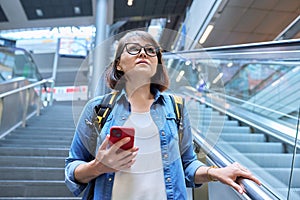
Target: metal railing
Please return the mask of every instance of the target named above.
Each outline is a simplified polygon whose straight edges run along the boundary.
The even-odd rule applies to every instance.
[[[35,114],[40,116],[40,110],[42,105],[41,100],[43,89],[44,84],[50,84],[49,89],[45,88],[46,96],[49,96],[46,94],[50,93],[49,98],[45,99],[47,100],[49,105],[52,105],[53,101],[53,94],[54,80],[51,78],[47,79],[44,79],[40,81],[9,91],[0,94],[0,139],[6,136],[6,135],[17,127],[21,125],[24,127],[26,126],[26,120]],[[15,120],[12,120],[11,124],[6,124],[3,122],[5,118],[4,117],[5,112],[6,108],[9,104],[18,104],[16,105],[10,105],[10,108],[12,108],[15,110],[9,110],[10,115],[16,115]],[[38,85],[40,87],[38,93],[38,99],[31,102],[32,98],[33,92]],[[32,102],[34,102],[36,108],[34,112],[28,113],[30,105],[32,108]],[[6,98],[10,100],[14,100],[12,102],[8,101],[4,102]],[[19,117],[20,113],[22,116],[19,122]],[[15,100],[18,96],[21,100]],[[16,96],[13,98],[14,94]]]
[[[192,130],[192,131],[196,145],[200,145],[205,154],[219,167],[225,167],[233,163],[233,160],[228,157],[228,156],[215,146],[214,147],[208,143],[205,139],[200,136],[201,135],[197,130],[193,129]],[[281,199],[275,196],[277,195],[272,194],[269,189],[263,186],[259,186],[255,183],[252,181],[245,179],[242,182],[247,192],[242,194],[242,198],[247,199],[257,200],[262,199],[266,200],[279,199]]]
[[[184,94],[216,110],[242,122],[263,132],[270,135],[275,138],[284,143],[289,145],[294,146],[295,149],[299,149],[299,143],[295,142],[295,138],[291,136],[291,132],[295,131],[294,129],[285,126],[275,122],[274,121],[270,124],[262,120],[269,120],[267,119],[262,119],[257,117],[253,120],[251,117],[251,113],[243,109],[244,115],[241,116],[236,114],[233,110],[237,109],[239,107],[230,105],[230,110],[228,107],[231,101],[236,101],[240,103],[248,104],[255,107],[256,106],[263,109],[277,113],[284,114],[274,110],[246,101],[220,93],[212,91],[208,91],[204,94],[210,96],[209,100],[203,97],[195,96],[190,93],[184,92]],[[234,161],[224,152],[217,147],[212,145],[204,138],[201,135],[196,128],[192,130],[194,136],[195,146],[199,145],[204,152],[212,162],[216,165],[220,167],[224,167],[228,165]],[[252,199],[283,199],[281,195],[278,193],[275,194],[272,189],[265,185],[259,187],[251,181],[247,180],[243,180],[242,182],[245,186],[248,196]],[[293,119],[300,120],[298,118],[289,115],[289,117]]]

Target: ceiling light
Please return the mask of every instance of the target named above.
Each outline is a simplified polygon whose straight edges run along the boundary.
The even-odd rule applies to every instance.
[[[186,64],[187,66],[191,64],[191,62],[192,61],[188,60],[185,62],[185,66]]]
[[[35,11],[37,15],[37,16],[42,17],[43,15],[43,11],[40,9],[36,9]]]
[[[133,4],[133,0],[128,0],[127,3],[128,6],[132,6]]]
[[[215,84],[223,77],[223,73],[221,73],[223,72],[219,73],[217,77],[213,80],[213,84]]]
[[[229,68],[233,66],[233,62],[229,62],[228,64],[227,62],[227,67]]]
[[[181,70],[183,71],[180,71],[176,79],[176,82],[180,82],[180,81],[182,78],[185,72],[186,71]]]
[[[168,15],[167,19],[167,23],[171,23],[171,17]]]
[[[74,13],[77,14],[81,14],[81,10],[80,7],[76,6],[74,8]]]
[[[212,25],[208,25],[202,36],[199,41],[200,44],[203,44],[206,40],[213,29],[215,27]]]

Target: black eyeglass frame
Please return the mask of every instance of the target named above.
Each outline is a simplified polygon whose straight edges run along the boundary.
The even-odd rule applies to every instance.
[[[149,44],[148,44],[144,46],[143,46],[138,43],[125,43],[123,50],[123,52],[125,48],[128,54],[129,53],[131,55],[136,55],[140,53],[143,48],[145,52],[148,56],[153,57],[157,56],[158,53],[160,49],[159,47]],[[127,45],[136,45],[140,47],[140,49],[136,52],[138,53],[133,53],[128,50]],[[149,54],[148,50],[147,52],[147,47],[154,47],[155,51],[155,55]]]

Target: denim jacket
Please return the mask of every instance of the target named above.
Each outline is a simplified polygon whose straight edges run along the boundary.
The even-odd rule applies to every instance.
[[[167,195],[167,199],[183,200],[187,199],[186,187],[197,187],[201,185],[194,185],[194,175],[197,169],[204,164],[199,161],[193,149],[192,136],[189,118],[186,108],[183,108],[183,137],[181,141],[181,153],[179,149],[178,133],[174,108],[170,98],[168,94],[161,93],[157,90],[154,90],[154,101],[149,110],[153,120],[158,128],[160,136],[163,168],[164,174],[165,188]],[[99,137],[96,129],[92,123],[94,115],[94,107],[101,102],[103,96],[97,97],[89,101],[84,108],[77,125],[75,133],[69,153],[69,157],[66,159],[65,176],[65,181],[67,186],[76,197],[85,189],[87,189],[83,196],[83,200],[87,198],[87,194],[92,184],[82,184],[76,181],[74,177],[74,171],[77,166],[82,163],[88,162],[94,159],[99,146],[109,132],[110,127],[114,125],[122,126],[128,118],[131,111],[126,92],[123,90],[117,98],[114,107],[100,133]],[[107,173],[99,176],[95,179],[94,194],[94,199],[110,200],[114,181],[114,173]]]

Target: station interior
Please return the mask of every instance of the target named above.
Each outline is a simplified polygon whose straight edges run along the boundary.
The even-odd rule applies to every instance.
[[[149,32],[160,44],[164,63],[167,69],[170,80],[169,92],[182,96],[190,118],[192,129],[194,148],[199,160],[210,166],[225,167],[232,163],[237,162],[248,168],[262,183],[261,187],[246,179],[242,180],[246,190],[245,194],[239,194],[232,188],[220,182],[208,182],[197,188],[187,188],[189,200],[250,199],[270,199],[295,200],[300,199],[300,163],[299,125],[300,121],[300,0],[294,0],[44,0],[0,0],[0,199],[81,199],[82,195],[76,198],[65,185],[65,162],[81,112],[88,101],[97,96],[111,92],[105,82],[105,71],[113,60],[116,47],[120,38],[129,31],[140,30]]]

